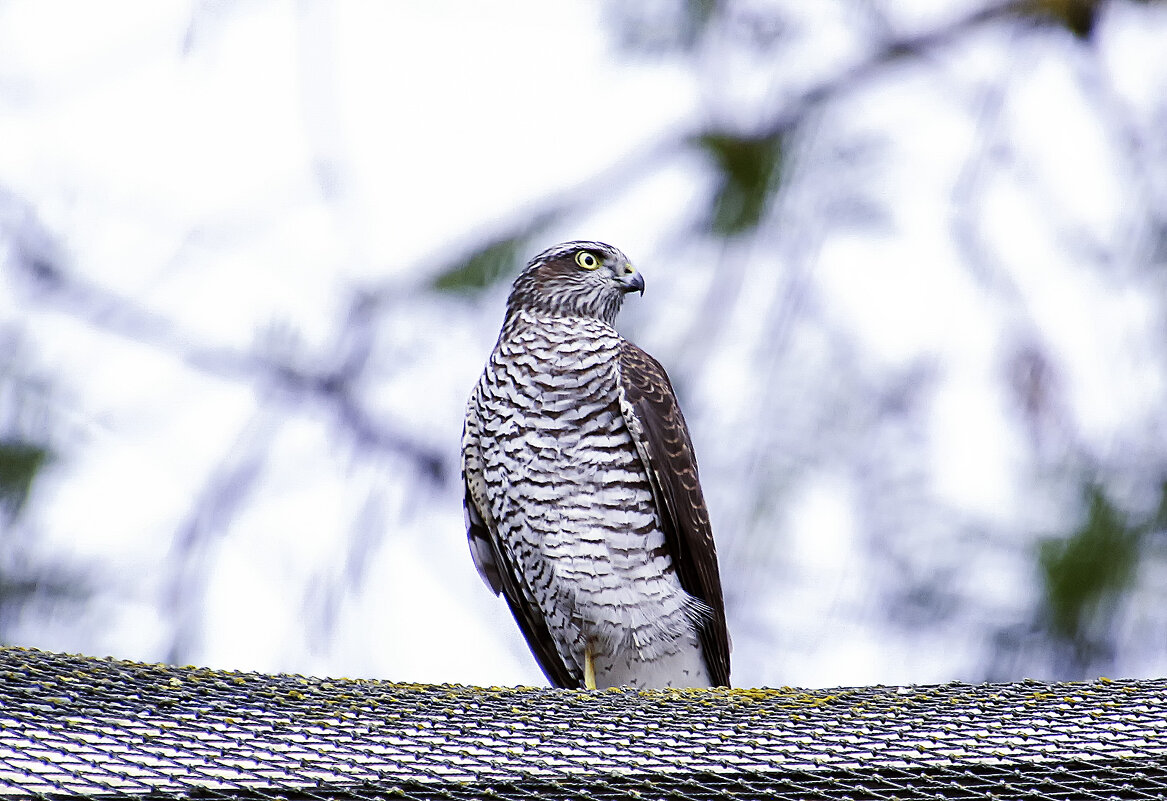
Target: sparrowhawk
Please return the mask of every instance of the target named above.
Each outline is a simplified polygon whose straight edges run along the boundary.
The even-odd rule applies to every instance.
[[[554,246],[532,259],[513,284],[500,337],[469,400],[462,443],[467,531],[474,564],[491,590],[505,598],[542,670],[558,687],[688,687],[729,685],[729,643],[716,553],[689,433],[669,379],[659,362],[615,331],[614,320],[627,293],[644,290],[644,280],[619,250],[601,242],[577,241]]]

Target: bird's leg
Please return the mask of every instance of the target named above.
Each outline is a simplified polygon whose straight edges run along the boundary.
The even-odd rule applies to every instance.
[[[597,689],[596,683],[594,657],[591,643],[590,641],[585,644],[585,653],[584,676],[585,688],[589,690],[593,690]]]

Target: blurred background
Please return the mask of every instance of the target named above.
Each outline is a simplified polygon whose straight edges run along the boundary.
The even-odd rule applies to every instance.
[[[1167,4],[1151,2],[916,0],[653,0],[476,2],[7,0],[0,2],[0,642],[74,652],[228,668],[480,684],[545,683],[506,608],[477,578],[465,544],[458,463],[463,406],[497,336],[510,279],[532,254],[567,238],[601,239],[626,251],[647,279],[647,293],[626,303],[619,327],[669,368],[693,433],[718,543],[739,687],[1167,675]]]

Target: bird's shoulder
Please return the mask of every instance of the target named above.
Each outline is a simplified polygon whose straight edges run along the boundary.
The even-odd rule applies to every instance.
[[[619,346],[619,365],[622,382],[622,388],[630,404],[635,405],[646,406],[667,417],[676,416],[680,419],[673,423],[684,425],[674,389],[665,368],[658,360],[646,351],[630,341],[622,340]]]

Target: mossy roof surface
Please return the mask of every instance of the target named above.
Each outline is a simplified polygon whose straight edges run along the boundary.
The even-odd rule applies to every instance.
[[[490,688],[231,672],[64,655],[0,647],[0,797],[331,798],[597,797],[976,798],[1108,793],[1119,787],[1124,798],[1167,798],[1167,680],[1113,681],[807,689],[609,690],[589,692],[530,688]]]

